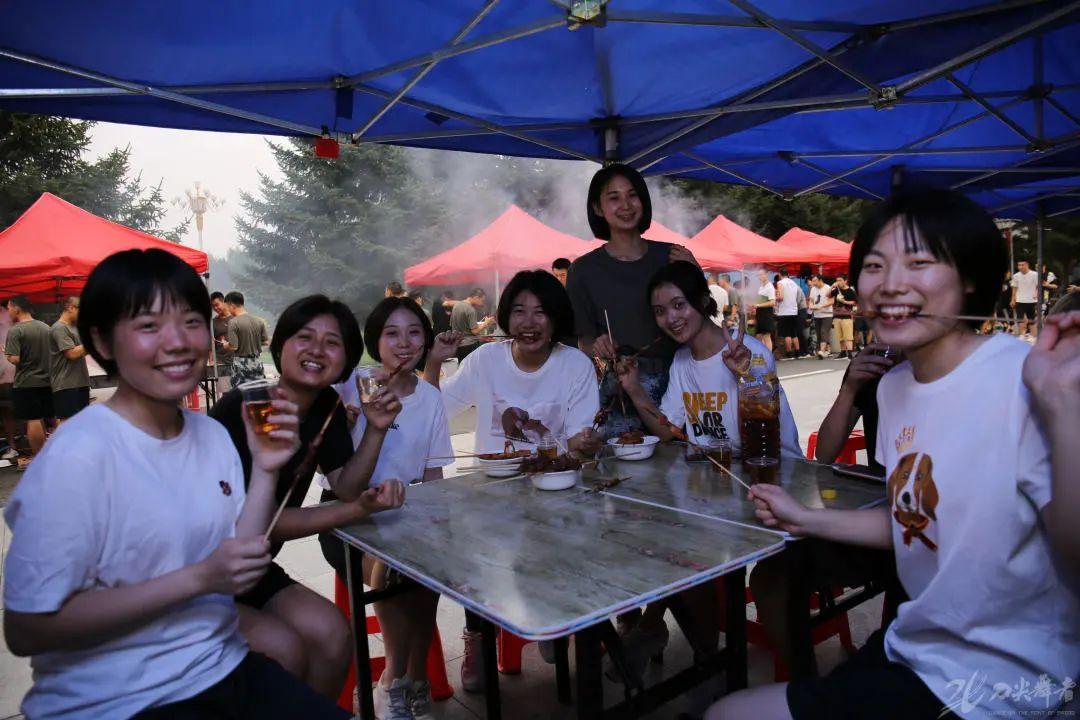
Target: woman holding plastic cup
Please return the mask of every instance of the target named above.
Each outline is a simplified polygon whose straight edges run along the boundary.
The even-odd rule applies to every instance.
[[[280,376],[276,389],[269,381],[250,382],[224,395],[209,413],[226,427],[240,456],[247,479],[251,472],[251,454],[243,428],[242,412],[257,420],[262,403],[274,393],[298,405],[300,418],[300,447],[281,471],[275,494],[276,505],[288,501],[271,535],[273,555],[288,540],[305,537],[357,522],[375,512],[403,504],[403,486],[394,480],[377,487],[368,487],[385,434],[401,407],[394,394],[382,390],[363,407],[369,428],[355,453],[341,400],[331,385],[347,377],[362,355],[362,341],[355,317],[344,304],[316,294],[296,301],[281,313],[269,347]],[[281,566],[274,562],[258,585],[237,597],[241,629],[253,648],[275,659],[321,693],[334,698],[340,692],[352,654],[348,624],[331,602],[294,581]],[[303,460],[313,446],[319,467],[342,502],[336,505],[302,508],[315,468]]]

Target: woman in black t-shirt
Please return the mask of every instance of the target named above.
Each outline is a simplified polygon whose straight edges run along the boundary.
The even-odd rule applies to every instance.
[[[402,505],[403,485],[389,480],[376,489],[367,487],[386,431],[401,408],[397,398],[383,390],[363,407],[369,428],[355,454],[344,411],[331,384],[345,380],[362,355],[363,344],[357,321],[345,304],[317,295],[299,299],[282,312],[269,348],[281,376],[278,388],[299,407],[301,446],[280,472],[275,502],[282,503],[295,478],[296,485],[270,538],[275,556],[285,541],[348,525],[381,510]],[[241,629],[253,650],[270,656],[322,694],[336,698],[344,682],[351,656],[350,631],[344,617],[329,601],[294,581],[277,563],[272,563],[267,573],[254,588],[237,598]],[[243,426],[241,390],[233,389],[209,413],[226,427],[240,456],[246,480],[251,473],[251,456]],[[317,464],[342,502],[337,505],[301,508]],[[327,427],[315,452],[316,463],[303,462],[325,422]]]

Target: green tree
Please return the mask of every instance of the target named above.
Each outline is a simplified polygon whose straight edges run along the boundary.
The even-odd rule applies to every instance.
[[[293,139],[270,145],[283,178],[277,180],[261,175],[258,193],[241,193],[242,215],[235,220],[240,246],[245,252],[248,264],[237,271],[236,279],[242,291],[275,314],[295,298],[313,292],[323,292],[345,300],[362,314],[381,298],[387,281],[400,277],[403,268],[431,254],[431,237],[438,234],[446,212],[438,184],[418,181],[402,148],[373,145],[343,146],[337,159],[316,158],[309,141]]]
[[[140,175],[130,176],[130,147],[119,148],[92,162],[84,158],[90,142],[89,132],[93,124],[61,118],[0,111],[0,229],[9,226],[45,192],[50,192],[92,213],[178,243],[187,228],[187,222],[172,228],[162,227],[166,204],[160,185],[145,187]]]

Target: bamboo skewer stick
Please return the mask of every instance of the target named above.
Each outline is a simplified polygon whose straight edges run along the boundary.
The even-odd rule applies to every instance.
[[[295,472],[292,482],[271,521],[264,535],[264,541],[269,541],[272,532],[284,510],[301,477],[312,468],[317,450],[341,400],[340,394],[318,433],[310,445],[301,463]]]
[[[713,457],[703,448],[688,440],[688,442],[702,452],[709,461],[741,485],[749,492],[751,489],[750,485],[745,482]],[[690,408],[687,408],[692,423],[701,425],[696,412]]]
[[[924,313],[917,313],[910,317],[932,319],[964,320],[971,321],[1008,321],[1007,318],[992,316],[940,314]],[[871,318],[880,318],[884,316],[881,313],[876,311],[862,311],[855,314],[860,317]]]
[[[605,322],[610,343],[612,347],[613,356],[612,361],[612,367],[614,371],[616,387],[615,391],[620,403],[621,412],[625,418],[626,412],[625,401],[623,397],[621,385],[619,384],[617,364],[618,361],[616,347],[613,339],[608,312],[605,307],[604,312]]]

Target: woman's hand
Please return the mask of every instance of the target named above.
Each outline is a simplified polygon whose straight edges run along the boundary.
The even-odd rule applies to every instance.
[[[669,263],[674,262],[683,261],[688,262],[696,266],[700,267],[700,265],[690,250],[684,246],[675,244],[671,247],[669,255]]]
[[[1071,412],[1074,418],[1080,414],[1080,341],[1080,310],[1047,317],[1034,346],[1024,362],[1022,374],[1023,380],[1031,394],[1038,413],[1048,423],[1067,416],[1062,414]]]
[[[447,360],[455,356],[458,349],[464,337],[463,333],[456,331],[446,331],[437,335],[430,351],[429,349],[427,363],[436,362],[440,365]]]
[[[232,538],[223,540],[210,556],[196,565],[199,582],[204,594],[221,594],[231,596],[242,594],[251,589],[264,574],[271,560],[269,543],[260,536],[243,538]]]
[[[381,387],[367,402],[362,404],[362,409],[367,425],[376,429],[384,431],[389,429],[402,408],[401,402],[394,393],[386,387]]]
[[[399,480],[389,479],[384,481],[377,487],[371,487],[364,491],[355,501],[361,513],[361,517],[366,517],[382,511],[401,507],[404,502],[405,490],[404,486]]]
[[[884,357],[877,352],[884,351],[890,346],[876,342],[866,345],[850,363],[844,382],[852,391],[856,391],[868,382],[881,377],[900,361],[900,357]]]
[[[612,342],[611,338],[608,334],[603,334],[594,340],[592,349],[593,354],[601,358],[609,360],[615,358],[616,349]]]
[[[785,490],[779,486],[765,483],[751,485],[749,496],[755,503],[757,517],[768,528],[779,528],[793,535],[807,535],[806,523],[813,511],[798,502]]]
[[[276,399],[270,401],[273,411],[267,418],[266,422],[275,425],[276,429],[264,434],[256,432],[246,408],[242,408],[241,413],[245,428],[248,447],[251,451],[253,465],[268,473],[274,473],[286,464],[300,447],[298,405],[284,399],[284,392],[275,388]]]
[[[740,333],[738,339],[734,338],[726,326],[721,325],[720,328],[723,339],[727,345],[728,352],[723,357],[724,364],[737,378],[749,374],[751,365],[752,353],[744,344],[745,333]]]
[[[600,435],[590,427],[584,429],[570,438],[567,443],[569,451],[576,451],[587,456],[593,456],[602,448],[603,441]]]

